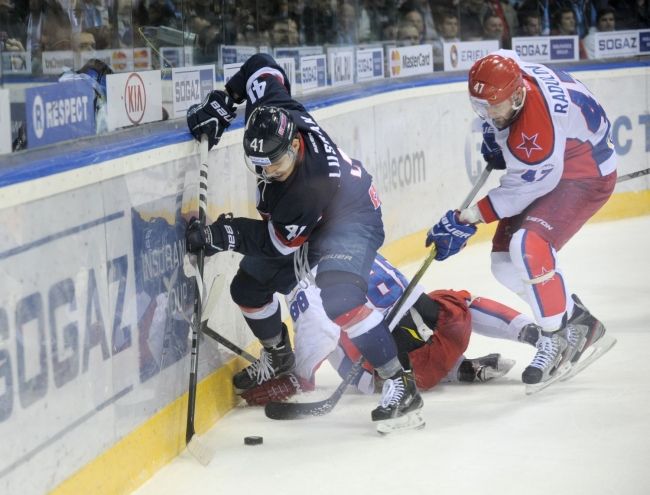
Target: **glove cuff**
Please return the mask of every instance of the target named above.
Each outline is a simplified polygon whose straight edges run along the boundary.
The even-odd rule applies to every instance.
[[[482,223],[483,221],[480,211],[477,205],[474,205],[470,207],[460,211],[458,218],[460,222],[469,224],[473,224]]]

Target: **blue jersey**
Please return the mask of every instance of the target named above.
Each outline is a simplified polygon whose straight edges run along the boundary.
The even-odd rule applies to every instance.
[[[288,111],[296,125],[299,138],[301,142],[296,169],[285,182],[258,183],[257,206],[258,212],[267,222],[265,229],[249,222],[237,222],[237,228],[252,240],[257,249],[247,243],[248,253],[269,256],[287,255],[295,251],[318,229],[322,229],[334,223],[360,223],[378,226],[382,225],[380,204],[370,176],[359,161],[350,158],[338,148],[331,138],[318,124],[302,105],[291,97],[289,84],[284,72],[271,56],[264,54],[257,54],[248,59],[226,85],[228,91],[239,104],[247,99],[246,120],[254,109],[262,105],[279,107]]]

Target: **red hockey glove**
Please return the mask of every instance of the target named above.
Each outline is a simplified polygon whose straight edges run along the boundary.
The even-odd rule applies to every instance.
[[[314,384],[293,374],[289,373],[272,379],[244,392],[240,395],[252,406],[257,405],[263,406],[272,401],[283,401],[302,391],[310,391],[314,389]]]

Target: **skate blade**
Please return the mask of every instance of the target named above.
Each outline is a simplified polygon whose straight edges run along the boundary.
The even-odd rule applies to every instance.
[[[617,341],[613,336],[605,335],[586,350],[591,350],[591,353],[585,356],[581,356],[580,360],[573,366],[569,372],[561,378],[562,381],[566,381],[574,377],[610,350],[615,345]]]
[[[420,409],[402,416],[378,422],[376,429],[379,434],[385,435],[400,431],[415,429],[422,429],[427,425],[421,415]]]
[[[551,385],[556,382],[562,379],[566,374],[570,372],[571,368],[570,362],[567,362],[559,367],[553,375],[546,381],[535,384],[526,384],[526,395],[532,395],[537,393],[543,390]]]
[[[500,358],[498,365],[498,370],[492,378],[499,378],[506,375],[514,366],[517,362],[513,359]]]

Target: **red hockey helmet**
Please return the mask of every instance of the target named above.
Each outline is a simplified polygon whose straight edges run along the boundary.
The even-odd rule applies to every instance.
[[[493,54],[486,56],[474,63],[469,73],[469,92],[472,97],[485,100],[491,104],[497,104],[505,100],[511,96],[517,88],[523,85],[521,70],[516,62],[512,59]]]
[[[512,101],[514,111],[520,110],[523,101],[518,105],[514,102],[512,97],[518,89],[524,86],[521,70],[516,61],[510,58],[495,54],[490,54],[476,61],[469,72],[468,87],[473,108],[483,119],[488,119],[488,107],[497,105],[508,100]]]

